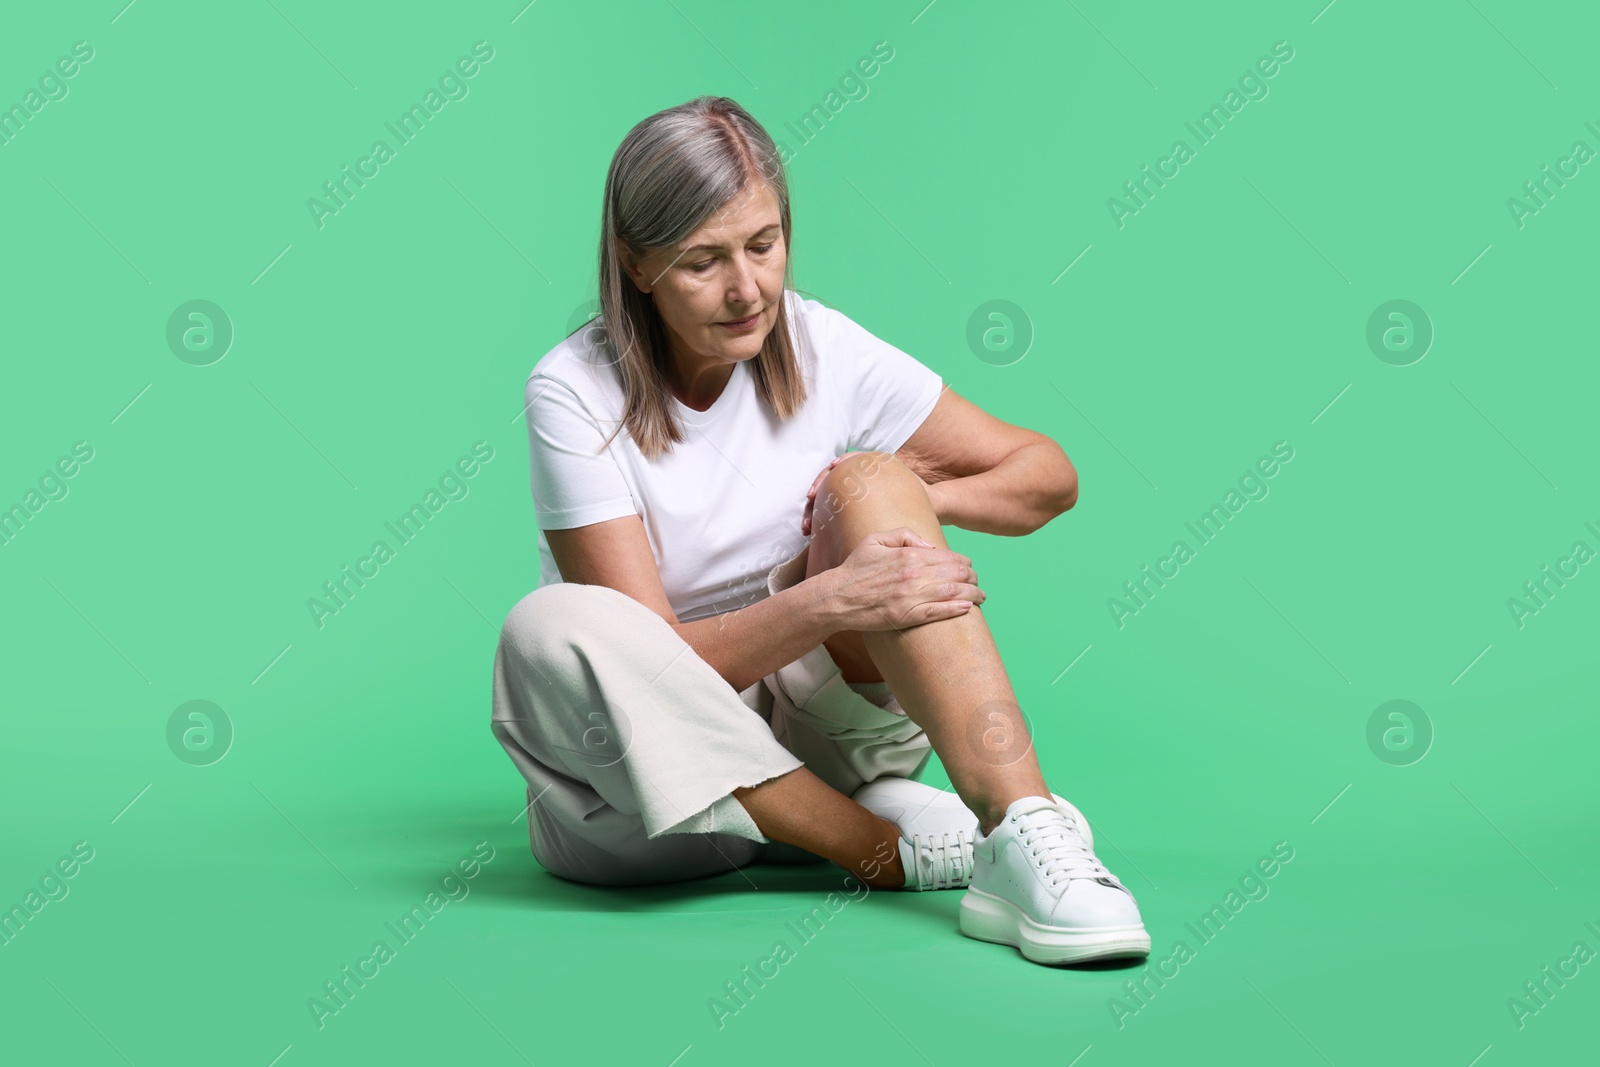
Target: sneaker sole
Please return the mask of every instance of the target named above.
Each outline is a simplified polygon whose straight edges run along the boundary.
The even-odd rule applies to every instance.
[[[959,905],[959,925],[961,933],[975,939],[1014,946],[1030,961],[1043,964],[1058,964],[1110,958],[1141,957],[1149,955],[1152,940],[1143,925],[1139,924],[1072,930],[1042,925],[1030,919],[1011,903],[981,890],[969,887]]]

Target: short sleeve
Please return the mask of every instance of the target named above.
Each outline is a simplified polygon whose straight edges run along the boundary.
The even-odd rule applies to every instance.
[[[602,430],[570,387],[558,381],[535,374],[527,382],[525,412],[529,428],[531,489],[541,530],[581,527],[638,512],[633,496],[609,448],[601,448],[610,430]]]
[[[897,452],[933,410],[944,388],[940,375],[910,355],[880,339],[842,313],[820,306],[827,318],[830,355],[842,369],[845,404],[850,414],[850,450]]]

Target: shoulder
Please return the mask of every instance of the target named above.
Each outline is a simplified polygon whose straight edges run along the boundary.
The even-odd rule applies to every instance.
[[[798,327],[821,337],[833,338],[841,331],[841,327],[856,325],[846,315],[814,298],[793,290],[785,290],[785,298],[788,303],[790,321]]]
[[[797,348],[803,360],[810,364],[819,362],[834,366],[859,364],[864,358],[875,355],[884,342],[860,325],[846,313],[793,290],[787,290],[785,294],[789,302],[789,317]]]
[[[880,337],[844,312],[805,297],[796,297],[810,336],[809,343],[821,357],[819,361],[844,380],[847,388],[875,388],[888,380],[925,380],[933,372],[918,360],[895,344]]]
[[[529,403],[553,387],[573,394],[590,408],[605,408],[621,395],[621,384],[609,346],[586,328],[581,328],[559,342],[536,361],[526,381],[525,392]]]
[[[859,354],[876,352],[887,343],[859,323],[848,314],[812,298],[793,291],[786,291],[791,300],[791,320],[800,324],[818,344],[819,350],[833,356],[840,352]]]

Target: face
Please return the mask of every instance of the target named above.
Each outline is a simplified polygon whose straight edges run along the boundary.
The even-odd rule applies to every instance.
[[[701,365],[738,362],[756,356],[774,323],[782,294],[787,252],[782,231],[777,196],[767,184],[758,182],[721,207],[706,223],[672,248],[660,250],[635,262],[624,245],[620,252],[622,263],[640,291],[652,293],[678,359]],[[731,328],[726,324],[753,317],[754,321],[748,328]]]

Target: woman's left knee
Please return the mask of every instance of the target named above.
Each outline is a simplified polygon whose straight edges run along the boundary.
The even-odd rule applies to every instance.
[[[907,493],[926,498],[925,486],[920,478],[893,453],[870,451],[850,454],[830,470],[819,487],[814,507],[836,513],[851,503],[862,501],[875,496],[886,501],[905,501]]]

